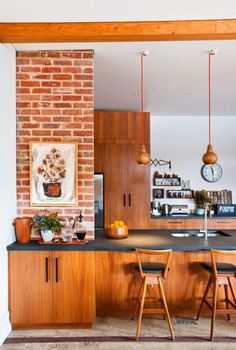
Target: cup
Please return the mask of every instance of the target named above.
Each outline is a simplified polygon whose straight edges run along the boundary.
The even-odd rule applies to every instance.
[[[62,228],[63,243],[64,242],[71,242],[73,238],[73,230],[70,228]]]

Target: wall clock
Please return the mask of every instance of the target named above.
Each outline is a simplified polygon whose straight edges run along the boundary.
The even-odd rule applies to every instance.
[[[223,173],[222,167],[217,163],[213,164],[211,164],[203,165],[201,169],[201,174],[204,180],[210,182],[217,182],[221,177]]]

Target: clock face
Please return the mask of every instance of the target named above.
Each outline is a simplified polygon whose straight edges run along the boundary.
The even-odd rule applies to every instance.
[[[218,163],[214,163],[216,164],[203,165],[201,169],[201,174],[204,180],[210,182],[214,182],[218,181],[221,177],[223,172],[222,168]]]

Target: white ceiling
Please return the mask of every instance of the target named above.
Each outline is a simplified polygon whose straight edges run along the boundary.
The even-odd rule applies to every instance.
[[[16,50],[61,49],[68,49],[93,48],[95,52],[95,108],[100,109],[140,110],[140,97],[136,95],[140,90],[140,51],[149,50],[150,54],[144,58],[145,78],[145,110],[150,112],[154,115],[206,115],[208,110],[207,103],[207,87],[208,49],[218,48],[218,53],[212,59],[212,115],[236,115],[236,93],[235,89],[236,73],[236,41],[226,41],[160,42],[116,43],[33,44],[14,44]],[[0,0],[0,22],[11,22],[75,21],[113,21],[158,20],[202,19],[223,18],[236,18],[236,0],[200,0],[196,1],[182,0],[171,0],[167,1],[155,0],[106,0],[95,1],[91,0],[82,1],[74,0],[42,0],[38,2],[31,0]]]

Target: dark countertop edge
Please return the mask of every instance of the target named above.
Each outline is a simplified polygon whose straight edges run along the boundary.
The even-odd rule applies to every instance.
[[[155,216],[151,215],[151,219],[186,219],[204,219],[204,215],[201,215],[191,214],[189,215],[169,215],[165,216],[163,215]],[[216,215],[216,214],[209,217],[207,218],[210,219],[236,219],[236,216],[230,216],[224,215],[226,216],[220,215]]]

